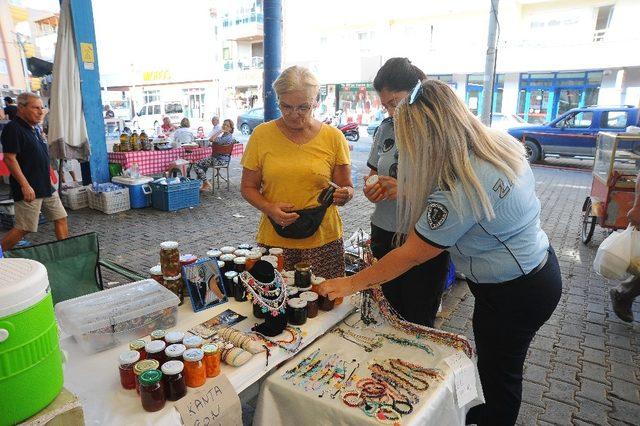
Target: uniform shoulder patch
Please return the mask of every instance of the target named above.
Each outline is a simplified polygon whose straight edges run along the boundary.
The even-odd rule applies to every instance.
[[[442,204],[437,202],[429,202],[427,206],[427,218],[429,226],[432,230],[437,229],[443,225],[446,220],[448,216],[448,211],[446,207]]]

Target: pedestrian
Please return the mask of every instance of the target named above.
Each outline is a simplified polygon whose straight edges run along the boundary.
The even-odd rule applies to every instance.
[[[633,322],[634,318],[632,310],[633,301],[640,295],[640,276],[633,275],[615,288],[610,290],[610,297],[615,314],[622,320],[626,322]],[[634,206],[627,214],[628,219],[630,224],[640,231],[640,172],[636,179]]]
[[[25,92],[18,96],[18,101],[16,118],[5,126],[0,137],[4,155],[4,160],[11,174],[10,179],[11,192],[14,200],[15,218],[15,225],[5,236],[2,241],[2,248],[6,251],[12,248],[30,232],[37,232],[39,219],[41,210],[49,220],[54,222],[56,236],[59,241],[68,237],[67,214],[57,193],[51,183],[50,170],[50,160],[46,143],[38,126],[44,115],[44,108],[41,98],[33,93]]]
[[[273,84],[282,114],[280,118],[261,124],[254,129],[242,158],[243,169],[241,187],[242,196],[253,206],[262,212],[256,240],[262,246],[284,248],[284,269],[293,270],[296,263],[304,261],[310,264],[314,275],[326,278],[344,276],[345,271],[342,222],[337,207],[346,204],[353,196],[354,190],[352,182],[348,142],[340,131],[315,119],[313,113],[319,91],[319,85],[314,75],[305,67],[293,66],[284,70]],[[335,182],[339,187],[333,195],[333,206],[329,198],[327,207],[319,202],[319,196],[328,185],[329,180]]]
[[[397,104],[406,97],[415,86],[417,81],[425,79],[426,75],[406,58],[390,58],[378,71],[373,84],[389,116],[382,121],[375,134],[367,164],[370,169],[369,176],[377,176],[378,183],[364,186],[364,194],[376,206],[371,218],[371,248],[375,257],[379,259],[394,249],[398,240],[394,238],[397,230],[396,212],[397,208],[397,190],[398,150],[395,142],[393,116]],[[391,282],[384,283],[381,287],[386,299],[405,320],[426,326],[433,327],[436,316],[449,272],[450,258],[448,251],[443,251],[438,256],[422,264],[412,268]],[[407,236],[401,236],[399,240],[403,240]]]
[[[468,109],[447,84],[437,80],[423,80],[396,108],[394,119],[396,141],[399,146],[398,191],[398,230],[407,234],[406,241],[370,267],[350,277],[327,280],[318,291],[332,299],[385,283],[447,250],[457,268],[464,273],[474,298],[473,326],[479,374],[486,403],[470,408],[466,422],[481,425],[514,425],[521,405],[523,367],[529,346],[537,331],[551,316],[561,297],[562,285],[559,264],[547,236],[540,226],[540,203],[535,193],[535,180],[521,143],[505,133],[485,127]]]
[[[113,110],[111,110],[110,105],[108,105],[108,104],[104,106],[105,115],[104,118],[108,118],[107,119],[116,117],[115,116],[115,114]]]
[[[12,98],[8,96],[4,97],[5,104],[4,111],[5,115],[9,120],[13,120],[16,116],[17,112],[17,108]]]

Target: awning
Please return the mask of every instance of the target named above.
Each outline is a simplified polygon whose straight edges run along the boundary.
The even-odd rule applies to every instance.
[[[36,57],[27,58],[27,65],[28,69],[34,77],[41,77],[47,75],[52,74],[53,67],[53,63],[44,60]]]

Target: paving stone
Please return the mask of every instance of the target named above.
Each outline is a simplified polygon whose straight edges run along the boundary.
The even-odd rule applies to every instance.
[[[543,394],[548,391],[548,387],[525,380],[523,383],[522,401],[528,404],[543,408],[545,407],[543,399]]]
[[[568,364],[577,367],[581,366],[578,361],[580,353],[576,351],[560,347],[556,349],[555,353],[552,354],[552,358],[555,362],[560,363]]]
[[[606,317],[605,315],[600,313],[588,312],[586,317],[586,321],[588,322],[592,322],[598,324],[603,324],[605,321]]]
[[[605,359],[607,355],[605,351],[588,348],[588,347],[583,349],[582,360],[584,360],[602,365],[606,365]]]
[[[588,323],[585,323],[586,328],[585,331],[586,334],[592,334],[598,336],[604,335],[604,328],[605,327],[600,324],[591,323],[587,322]]]
[[[605,348],[605,338],[602,336],[597,336],[589,334],[584,335],[584,346],[587,347],[600,350],[604,350]]]
[[[553,399],[549,399],[545,397],[543,399],[545,403],[545,411],[537,418],[542,422],[546,422],[557,425],[570,423],[574,414],[578,411],[578,407]]]
[[[575,420],[581,420],[597,425],[609,425],[609,413],[612,409],[612,405],[603,405],[593,401],[584,399],[577,397],[576,399],[579,405],[579,409],[575,416]]]
[[[550,338],[542,336],[536,335],[534,339],[531,344],[531,347],[534,348],[551,352],[554,350],[554,340]]]
[[[634,404],[627,401],[621,400],[616,398],[612,398],[613,405],[613,409],[610,415],[611,418],[625,422],[629,424],[636,425],[638,424],[638,419],[640,419],[640,407],[638,404]]]
[[[588,379],[582,378],[579,390],[576,395],[583,398],[600,403],[600,404],[609,406],[611,403],[607,398],[607,393],[612,388],[608,385],[590,380]]]
[[[634,358],[634,352],[623,349],[617,348],[611,347],[613,348],[609,348],[609,356],[610,360],[611,360],[630,365],[634,365],[633,356]]]
[[[559,401],[563,401],[564,403],[577,406],[575,399],[575,394],[579,388],[577,385],[571,384],[565,382],[549,378],[549,390],[543,394],[543,399],[551,399]]]
[[[524,371],[524,379],[529,380],[535,383],[542,385],[547,385],[547,376],[549,373],[548,367],[544,367],[531,363],[526,363]]]
[[[518,418],[516,422],[517,425],[528,426],[538,426],[538,416],[544,412],[543,408],[539,407],[523,402],[521,405]]]
[[[609,334],[607,341],[610,346],[627,350],[633,350],[633,346],[631,342],[631,336],[626,335],[614,334]]]
[[[611,372],[610,372],[609,376],[627,381],[634,383],[640,387],[640,369],[637,365],[635,366],[631,366],[626,364],[613,361],[609,363]]]
[[[577,379],[578,372],[580,371],[578,367],[565,364],[561,363],[552,363],[552,369],[548,376],[550,378],[556,379],[579,387],[579,383]]]
[[[548,368],[550,364],[552,355],[551,352],[546,351],[531,347],[529,351],[526,361],[527,362]]]
[[[605,384],[609,385],[610,383],[607,377],[607,368],[603,366],[590,362],[584,361],[582,364],[582,371],[577,375],[581,378],[584,378],[595,381]]]
[[[639,388],[636,384],[616,378],[612,378],[611,381],[612,385],[612,389],[610,395],[629,402],[637,404],[640,404]]]
[[[566,335],[578,338],[582,337],[584,333],[584,326],[568,323],[566,323],[560,328],[559,333],[560,334]]]

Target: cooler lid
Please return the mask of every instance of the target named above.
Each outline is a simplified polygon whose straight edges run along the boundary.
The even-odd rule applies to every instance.
[[[148,183],[153,181],[153,178],[145,176],[141,176],[140,178],[134,178],[119,176],[115,176],[112,178],[112,182],[127,185],[140,185]]]
[[[49,283],[46,268],[40,263],[33,260],[17,258],[11,258],[7,259],[0,259],[0,319],[24,310],[36,304],[44,298],[49,292]]]

